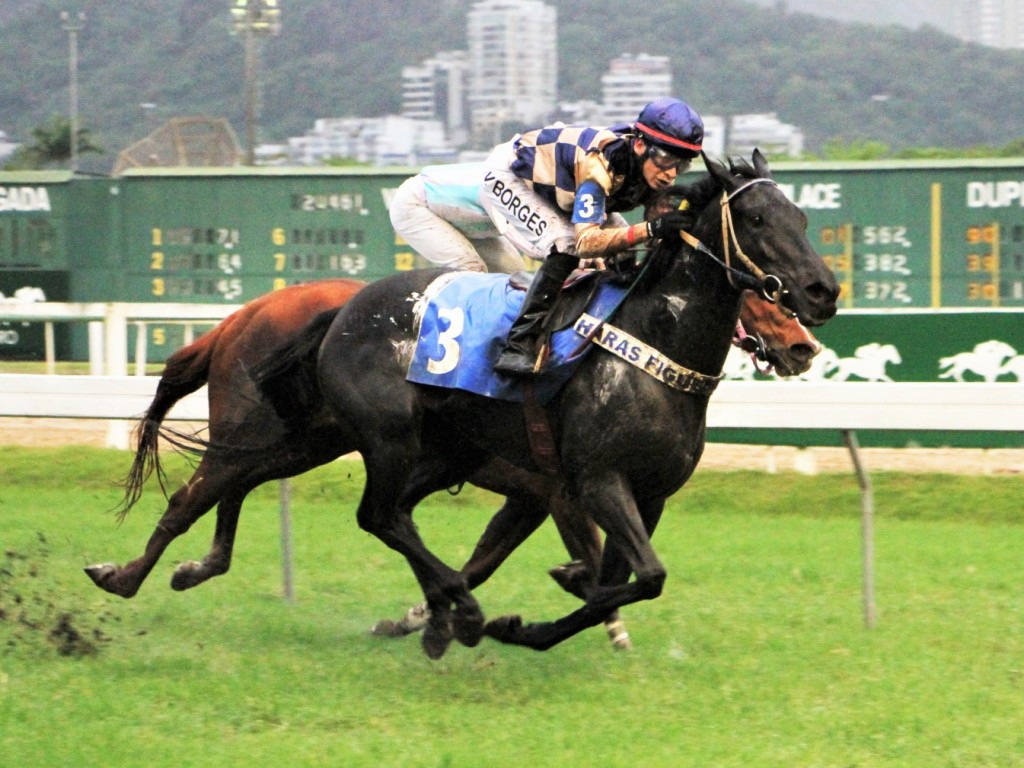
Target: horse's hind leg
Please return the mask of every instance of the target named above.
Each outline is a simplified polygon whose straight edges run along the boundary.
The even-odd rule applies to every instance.
[[[213,577],[227,573],[230,567],[237,525],[244,499],[250,489],[247,488],[239,492],[232,492],[225,495],[217,505],[216,525],[213,541],[209,553],[200,561],[191,560],[182,563],[176,568],[170,584],[174,590],[181,591],[195,587]]]
[[[215,483],[207,482],[204,468],[205,458],[187,484],[173,494],[165,511],[148,541],[143,555],[121,567],[111,563],[93,565],[84,569],[97,586],[111,593],[127,598],[134,596],[171,542],[186,531],[217,502],[221,486]]]
[[[388,546],[405,556],[426,597],[430,618],[423,637],[423,647],[429,658],[440,658],[453,638],[468,646],[476,645],[482,637],[484,620],[478,604],[469,591],[465,577],[441,561],[424,544],[412,520],[411,509],[424,494],[416,492],[401,493],[411,472],[411,465],[403,461],[399,452],[381,448],[376,451],[364,451],[367,481],[357,514],[360,527],[376,536]]]
[[[547,509],[537,498],[509,496],[503,505],[491,519],[477,543],[471,556],[461,569],[471,591],[488,579],[516,548],[532,534],[547,517]],[[414,606],[398,621],[386,619],[377,622],[371,629],[373,634],[390,637],[401,637],[425,629],[431,616],[425,602]]]

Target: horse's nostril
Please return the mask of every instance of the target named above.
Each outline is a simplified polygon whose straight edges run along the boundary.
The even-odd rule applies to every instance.
[[[840,289],[838,285],[832,286],[825,285],[824,283],[818,282],[811,285],[806,288],[806,293],[817,302],[835,301],[839,295]]]
[[[811,359],[816,354],[816,350],[811,345],[804,343],[791,344],[789,350],[790,354],[793,358],[802,362],[805,362]]]

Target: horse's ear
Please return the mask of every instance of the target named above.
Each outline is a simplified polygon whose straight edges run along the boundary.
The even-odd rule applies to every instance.
[[[755,148],[753,152],[753,165],[758,177],[771,179],[772,175],[765,158],[758,148]]]
[[[708,155],[702,151],[702,156],[705,166],[712,177],[717,181],[721,188],[729,190],[735,185],[735,181],[731,173],[723,163],[713,159]]]

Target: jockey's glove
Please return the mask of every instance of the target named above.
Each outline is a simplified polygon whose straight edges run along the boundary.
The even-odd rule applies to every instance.
[[[673,210],[647,223],[648,234],[649,238],[659,239],[669,235],[675,234],[682,230],[689,230],[695,222],[695,216],[693,212],[688,210]]]

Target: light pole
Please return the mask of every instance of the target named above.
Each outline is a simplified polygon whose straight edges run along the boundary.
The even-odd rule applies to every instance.
[[[257,73],[258,57],[255,37],[280,34],[281,25],[280,9],[276,0],[235,0],[231,10],[234,33],[244,34],[245,64],[245,87],[246,165],[255,165],[256,102],[257,92]]]
[[[143,130],[148,136],[151,125],[151,120],[150,118],[154,113],[158,105],[152,102],[143,102],[139,104],[141,112],[142,110],[143,124]]]
[[[77,42],[78,33],[84,26],[86,17],[84,12],[79,12],[74,18],[68,11],[62,11],[60,15],[62,27],[68,33],[69,41],[69,127],[70,135],[69,164],[72,172],[76,172],[78,168],[78,48]]]

